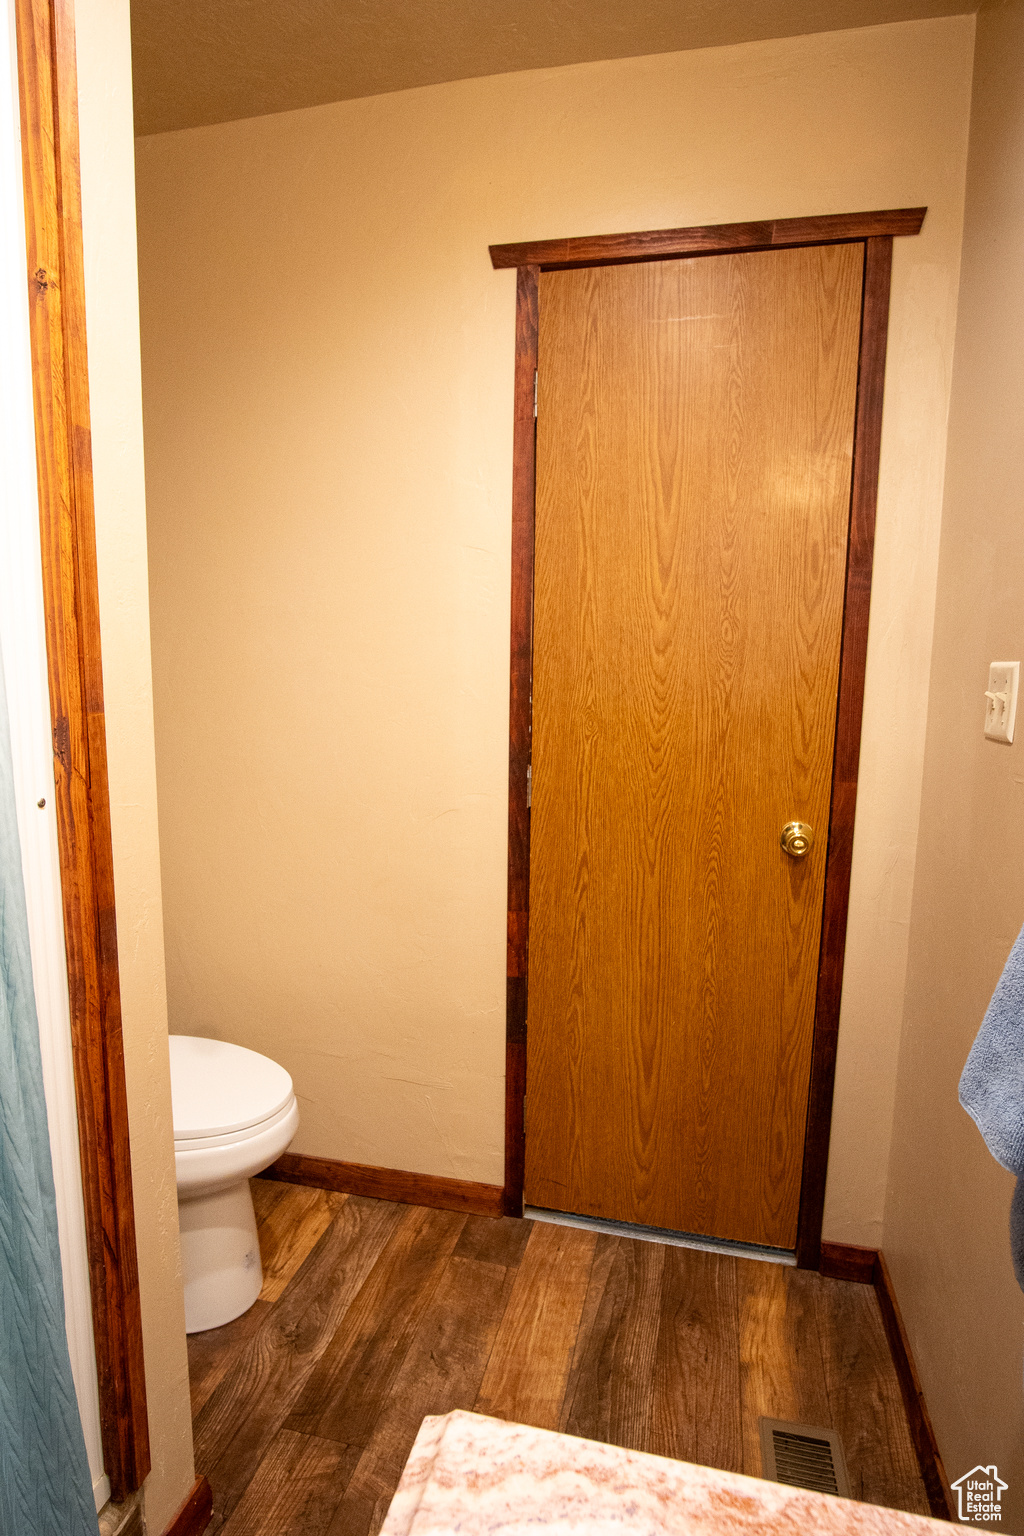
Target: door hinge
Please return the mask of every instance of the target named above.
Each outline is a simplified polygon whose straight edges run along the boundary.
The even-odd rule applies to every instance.
[[[538,411],[538,373],[535,369],[534,380],[534,418],[537,419]]]
[[[532,765],[528,765],[526,772],[526,801],[527,809],[531,809],[532,799]]]

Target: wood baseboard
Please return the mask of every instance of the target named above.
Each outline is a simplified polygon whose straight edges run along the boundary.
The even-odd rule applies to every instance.
[[[499,1186],[350,1163],[329,1159],[286,1153],[260,1175],[264,1178],[401,1203],[413,1204],[463,1213],[497,1216],[504,1214],[504,1189]]]
[[[819,1271],[824,1276],[874,1286],[879,1255],[878,1250],[854,1245],[821,1241]]]
[[[880,1250],[839,1243],[821,1242],[820,1273],[826,1277],[874,1285],[883,1324],[899,1382],[912,1438],[933,1517],[958,1523],[958,1515],[925,1400],[922,1387],[885,1258]]]
[[[212,1516],[212,1495],[210,1486],[205,1476],[201,1475],[196,1478],[193,1489],[164,1532],[164,1536],[200,1536],[206,1529]]]
[[[878,1251],[874,1283],[884,1326],[899,1379],[911,1433],[917,1453],[933,1517],[958,1523],[958,1517],[908,1338],[884,1255]]]

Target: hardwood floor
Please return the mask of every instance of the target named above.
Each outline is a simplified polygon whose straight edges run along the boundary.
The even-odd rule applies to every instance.
[[[760,1477],[759,1415],[836,1428],[843,1439],[855,1498],[923,1514],[929,1511],[873,1289],[780,1266],[522,1220],[469,1216],[257,1180],[253,1182],[265,1275],[262,1296],[243,1318],[189,1340],[196,1463],[213,1488],[214,1514],[209,1530],[229,1536],[376,1536],[423,1416],[461,1408]]]

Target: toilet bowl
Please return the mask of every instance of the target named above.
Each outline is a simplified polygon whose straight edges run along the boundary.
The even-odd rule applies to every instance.
[[[230,1043],[198,1037],[170,1035],[170,1054],[174,1141],[187,1333],[195,1333],[223,1325],[249,1309],[262,1288],[262,1273],[254,1210],[248,1180],[277,1159],[297,1132],[298,1113],[291,1077],[280,1065],[257,1053]]]

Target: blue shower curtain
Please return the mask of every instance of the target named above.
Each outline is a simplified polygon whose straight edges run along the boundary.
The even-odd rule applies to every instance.
[[[42,1081],[39,1039],[31,970],[25,897],[15,806],[8,714],[0,664],[0,1536],[96,1536],[97,1527],[87,1457],[71,1372],[66,1334],[54,1188]]]

